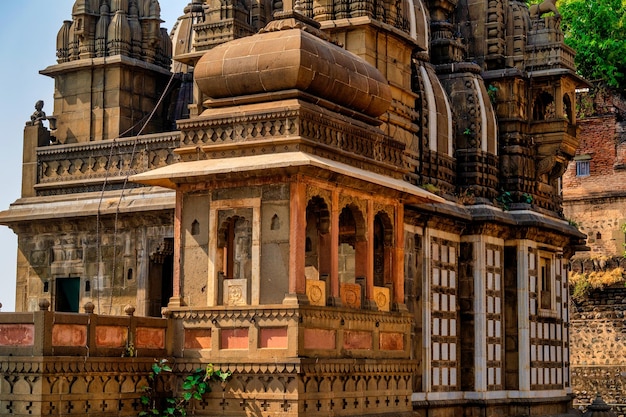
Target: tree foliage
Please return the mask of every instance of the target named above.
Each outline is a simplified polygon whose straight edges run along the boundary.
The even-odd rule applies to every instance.
[[[577,51],[576,62],[579,74],[592,81],[600,80],[613,87],[626,88],[626,0],[562,0],[558,5],[562,18],[561,26],[564,33],[565,43]]]

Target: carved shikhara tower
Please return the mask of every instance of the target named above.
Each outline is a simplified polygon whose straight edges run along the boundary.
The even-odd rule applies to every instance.
[[[56,79],[55,104],[49,131],[37,117],[25,128],[23,194],[0,218],[19,235],[17,309],[30,314],[0,314],[0,372],[0,415],[136,415],[144,379],[154,357],[173,357],[180,372],[210,362],[234,375],[194,407],[197,416],[420,416],[425,415],[558,416],[570,407],[567,260],[583,236],[561,218],[558,181],[577,144],[572,94],[581,81],[574,75],[573,52],[563,44],[559,16],[531,16],[525,4],[514,0],[484,2],[403,0],[399,1],[193,1],[186,6],[169,40],[159,27],[157,0],[79,0],[58,36],[59,63],[42,72]],[[166,70],[172,50],[174,77]],[[176,118],[178,131],[167,131]],[[141,317],[117,317],[125,312]]]

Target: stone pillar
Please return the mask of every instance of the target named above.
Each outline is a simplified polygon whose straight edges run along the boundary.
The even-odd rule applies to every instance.
[[[406,306],[404,303],[405,292],[404,294],[404,208],[403,204],[396,204],[395,210],[394,229],[394,255],[392,264],[393,284],[393,301],[399,310],[406,310]]]
[[[339,278],[338,274],[339,262],[338,256],[339,244],[339,216],[340,212],[339,203],[339,193],[337,189],[332,190],[331,215],[331,225],[330,229],[331,237],[331,252],[330,287],[330,295],[334,305],[341,304],[339,289]]]
[[[486,339],[487,331],[486,306],[486,260],[484,255],[486,251],[485,244],[485,236],[481,235],[463,237],[463,242],[472,246],[471,254],[470,258],[472,267],[471,269],[473,286],[473,291],[468,295],[472,297],[473,332],[474,370],[473,390],[479,392],[487,392],[487,344]],[[463,335],[463,329],[460,334]]]
[[[531,373],[530,354],[530,346],[529,291],[529,266],[528,262],[529,258],[529,247],[533,242],[525,240],[520,240],[517,244],[517,282],[518,308],[517,312],[519,343],[518,342],[519,354],[519,391],[530,391],[530,377]]]
[[[290,294],[305,294],[306,290],[305,273],[305,259],[306,213],[306,184],[297,180],[291,183],[290,198],[290,238],[289,284],[288,289]]]
[[[374,255],[373,257],[374,249],[374,202],[370,199],[367,203],[367,212],[366,216],[367,220],[367,232],[366,267],[366,299],[368,303],[373,300],[374,280]]]
[[[50,132],[40,123],[26,126],[24,130],[23,153],[22,176],[22,188],[21,197],[34,197],[36,194],[34,187],[38,183],[37,160],[36,148],[48,145],[50,141]]]
[[[180,190],[176,190],[176,201],[174,221],[174,238],[173,271],[173,294],[168,304],[169,307],[177,307],[185,305],[182,293],[182,282],[181,278],[182,266],[182,245],[184,245],[183,238],[182,222],[183,204],[184,199],[183,194]]]
[[[431,294],[432,272],[431,266],[432,262],[431,239],[431,229],[425,227],[423,231],[423,252],[424,260],[421,273],[423,286],[422,284],[421,298],[423,301],[423,310],[422,325],[423,323],[422,354],[421,356],[423,365],[422,372],[422,388],[424,392],[432,392],[432,364],[431,366],[432,351],[431,347],[432,343],[432,305]]]

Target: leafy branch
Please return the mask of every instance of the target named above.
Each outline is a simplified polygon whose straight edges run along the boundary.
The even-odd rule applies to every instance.
[[[153,364],[148,378],[151,385],[142,388],[144,392],[140,399],[144,409],[137,416],[142,417],[148,416],[157,417],[186,416],[189,403],[193,400],[202,400],[203,395],[211,391],[210,382],[215,381],[224,382],[231,376],[231,372],[223,372],[214,368],[213,364],[209,364],[204,368],[197,369],[183,380],[182,386],[179,392],[165,391],[167,390],[159,391],[159,387],[165,387],[165,381],[164,374],[168,374],[169,377],[173,376],[173,371],[167,359],[160,359]]]

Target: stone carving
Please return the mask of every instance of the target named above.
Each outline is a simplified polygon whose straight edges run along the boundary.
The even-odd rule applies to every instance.
[[[307,279],[306,284],[306,293],[308,297],[309,301],[311,305],[322,306],[326,306],[326,282],[319,280]]]
[[[341,284],[340,293],[341,300],[343,304],[349,307],[354,308],[361,308],[361,293],[362,287],[358,284],[354,284],[344,283],[346,284]]]
[[[377,307],[379,311],[390,312],[390,289],[385,287],[374,287],[374,292],[373,297]]]
[[[44,105],[44,101],[42,100],[38,100],[35,104],[35,112],[31,115],[30,120],[31,121],[26,122],[26,125],[29,126],[41,125],[43,121],[43,120],[47,120],[47,118],[46,114],[43,110]]]
[[[115,157],[108,161],[111,145],[94,142],[80,144],[60,150],[55,147],[49,147],[38,152],[39,168],[39,183],[47,185],[40,190],[40,194],[61,194],[75,191],[64,188],[58,188],[62,183],[74,179],[90,180],[107,177],[107,168],[109,173],[122,174],[130,173],[132,174],[167,165],[177,161],[178,157],[172,151],[179,139],[176,134],[167,133],[156,136],[152,136],[138,139],[137,149],[141,148],[142,152],[133,152],[134,139],[130,140],[119,140],[116,144],[117,148]]]
[[[247,305],[247,279],[224,279],[224,305],[232,306],[236,306]]]
[[[530,17],[540,18],[544,14],[550,12],[554,12],[555,16],[560,16],[556,6],[557,0],[545,0],[541,3],[530,6]]]

